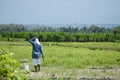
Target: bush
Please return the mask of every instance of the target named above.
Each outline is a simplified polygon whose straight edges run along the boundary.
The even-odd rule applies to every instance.
[[[15,60],[10,57],[13,55],[9,55],[12,53],[7,52],[4,50],[0,49],[0,80],[19,80],[21,78],[22,79],[23,78],[25,80],[28,78],[25,76],[20,74],[18,69],[17,69],[19,65],[19,63]],[[16,76],[16,74],[17,74],[17,75]]]

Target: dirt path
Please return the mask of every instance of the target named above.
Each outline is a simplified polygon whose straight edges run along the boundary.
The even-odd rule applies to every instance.
[[[28,74],[27,75],[29,78],[30,79],[34,80],[32,79],[37,78],[41,78],[52,79],[53,77],[56,78],[62,78],[64,80],[120,80],[120,68],[106,68],[108,69],[102,68],[95,68],[97,69],[93,68],[79,69],[62,69],[58,68],[60,69],[54,68],[48,68],[50,69],[46,68],[41,68],[44,70],[42,71],[37,73],[35,72],[31,72]]]

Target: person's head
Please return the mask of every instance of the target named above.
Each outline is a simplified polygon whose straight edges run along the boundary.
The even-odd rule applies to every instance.
[[[41,45],[38,38],[36,37],[35,36],[34,40],[36,43]]]
[[[35,36],[32,37],[34,42],[35,42],[37,37]]]

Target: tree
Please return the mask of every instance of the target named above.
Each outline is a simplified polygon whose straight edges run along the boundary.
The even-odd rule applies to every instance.
[[[120,34],[120,26],[116,26],[118,27],[113,28],[113,33],[116,34]]]
[[[95,25],[92,25],[89,27],[89,31],[94,33],[99,32],[100,27],[99,29],[99,27]]]

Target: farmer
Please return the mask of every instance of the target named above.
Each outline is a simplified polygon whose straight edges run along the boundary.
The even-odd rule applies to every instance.
[[[31,38],[29,41],[32,45],[32,62],[34,66],[36,72],[40,71],[40,63],[41,65],[40,57],[42,54],[42,58],[44,62],[44,55],[42,49],[41,43],[39,41],[37,37],[33,37],[35,38]]]

